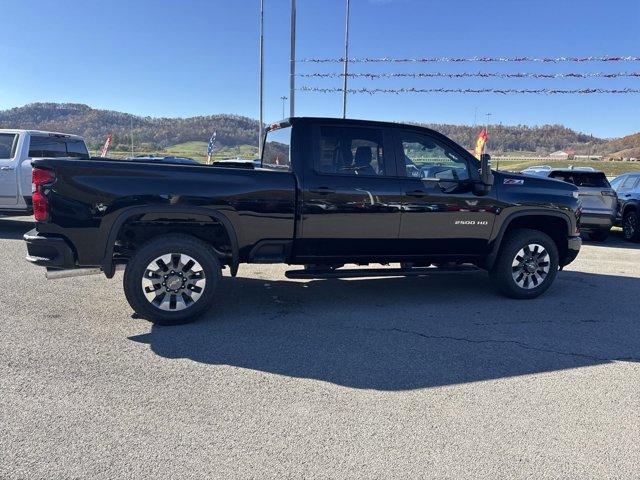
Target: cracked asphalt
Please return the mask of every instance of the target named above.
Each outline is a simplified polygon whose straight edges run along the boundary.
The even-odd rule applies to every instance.
[[[138,478],[638,478],[640,459],[640,245],[627,244],[616,234],[602,245],[587,242],[575,263],[560,273],[550,292],[531,302],[506,299],[492,292],[484,273],[413,278],[296,281],[285,279],[282,266],[242,265],[237,279],[225,278],[218,293],[216,309],[197,323],[178,327],[156,327],[132,316],[121,289],[121,273],[109,282],[101,276],[45,281],[43,271],[26,263],[21,235],[32,227],[27,219],[0,219],[0,264],[3,288],[0,293],[0,479]]]

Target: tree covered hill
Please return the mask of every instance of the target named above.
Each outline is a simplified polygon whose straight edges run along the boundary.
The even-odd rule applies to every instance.
[[[24,106],[0,111],[0,128],[20,128],[50,130],[83,135],[92,149],[99,148],[108,134],[113,133],[115,149],[127,150],[130,142],[130,129],[132,123],[134,140],[137,148],[155,150],[165,149],[173,145],[196,141],[208,141],[213,131],[217,131],[217,142],[224,147],[234,147],[242,145],[257,145],[258,121],[246,117],[224,114],[183,118],[161,118],[143,117],[115,111],[95,109],[83,104],[61,103],[35,103]],[[532,152],[543,154],[570,147],[577,153],[612,153],[620,150],[640,147],[640,134],[610,141],[579,133],[560,125],[526,126],[522,125],[512,126],[495,125],[490,127],[490,149],[492,153],[515,152]],[[481,127],[462,125],[430,124],[428,126],[452,138],[467,148],[472,148]]]

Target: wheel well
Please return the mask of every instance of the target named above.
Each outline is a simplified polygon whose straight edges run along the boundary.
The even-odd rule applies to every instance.
[[[126,220],[119,229],[116,237],[113,255],[114,262],[126,262],[140,245],[155,237],[172,233],[178,233],[191,235],[205,242],[214,248],[222,264],[230,264],[233,253],[233,245],[228,231],[223,223],[210,216],[199,214],[143,213],[145,214],[136,215]]]
[[[567,223],[563,218],[554,216],[536,215],[516,217],[508,225],[504,233],[504,237],[511,231],[517,229],[524,228],[542,231],[551,237],[557,247],[560,260],[562,265],[562,259],[566,257],[568,250],[567,238],[569,234]]]
[[[638,208],[637,204],[633,203],[629,203],[631,204],[627,204],[624,206],[623,215],[627,213],[627,212],[636,211],[638,210]]]

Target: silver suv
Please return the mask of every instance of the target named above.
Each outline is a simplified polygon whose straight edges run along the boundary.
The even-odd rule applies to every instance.
[[[557,169],[530,171],[525,170],[520,173],[531,175],[543,176],[577,185],[582,205],[582,213],[580,219],[580,230],[587,233],[592,240],[603,241],[607,238],[616,218],[618,203],[617,195],[609,183],[604,173],[594,169],[578,168],[569,168],[565,169]]]

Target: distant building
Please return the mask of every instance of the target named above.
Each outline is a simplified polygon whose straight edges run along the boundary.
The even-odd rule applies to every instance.
[[[549,157],[559,160],[567,160],[569,156],[569,154],[563,150],[559,150],[550,154]]]

